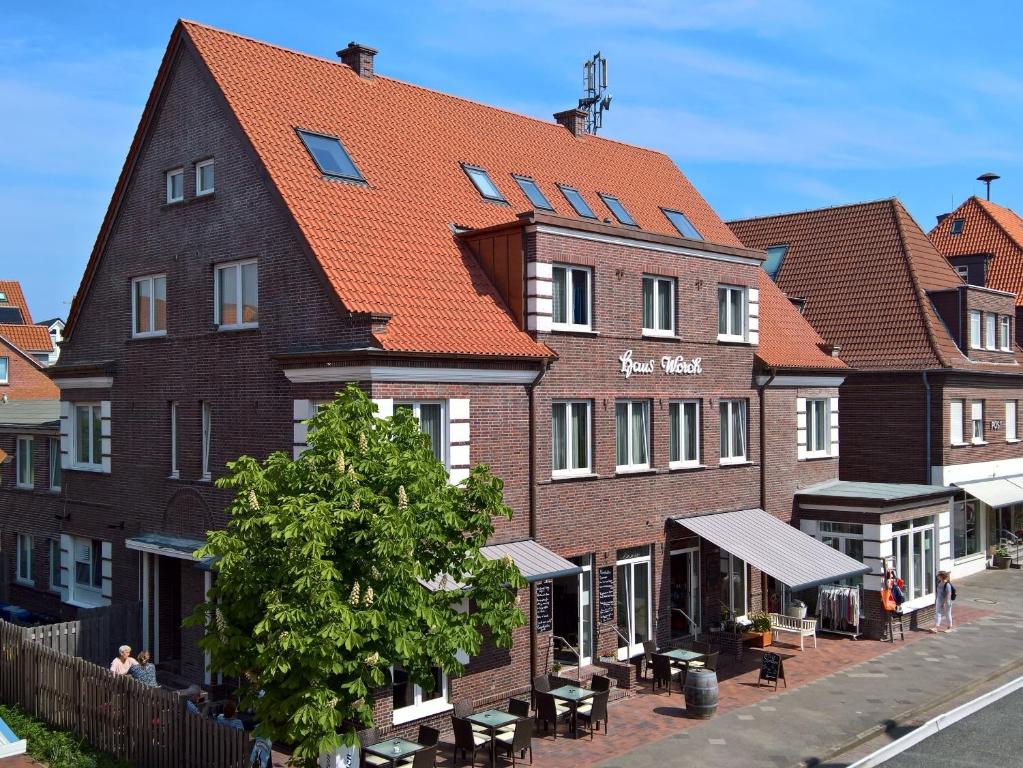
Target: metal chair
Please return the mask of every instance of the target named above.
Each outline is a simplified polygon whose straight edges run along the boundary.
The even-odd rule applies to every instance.
[[[516,722],[513,731],[500,733],[496,736],[498,748],[505,750],[511,756],[513,768],[516,764],[516,754],[524,759],[527,749],[529,753],[529,762],[533,762],[532,748],[531,744],[534,730],[534,721],[528,717]]]
[[[607,734],[607,712],[609,693],[608,691],[603,691],[595,694],[588,703],[580,706],[577,711],[577,718],[587,723],[590,731],[590,737],[592,741],[595,725],[599,730],[599,723],[603,721],[604,727],[604,733]]]
[[[674,668],[671,662],[671,658],[663,654],[653,654],[653,679],[652,688],[653,690],[662,685],[666,685],[668,690],[669,696],[671,695],[672,681],[678,677],[680,691],[682,690],[681,677],[681,670]]]
[[[457,764],[457,753],[461,749],[463,761],[468,750],[472,756],[471,764],[474,768],[476,754],[479,749],[488,747],[491,741],[490,736],[479,733],[473,730],[472,725],[469,721],[452,715],[452,723],[454,738],[452,765]]]
[[[570,715],[570,711],[568,707],[563,705],[559,705],[553,696],[548,692],[539,691],[535,694],[536,698],[536,718],[538,722],[543,722],[545,733],[549,723],[553,724],[553,730],[555,741],[557,737],[557,726],[560,721],[567,720]]]
[[[591,689],[598,692],[606,691],[610,691],[612,687],[612,682],[610,678],[603,675],[593,675],[591,682]]]

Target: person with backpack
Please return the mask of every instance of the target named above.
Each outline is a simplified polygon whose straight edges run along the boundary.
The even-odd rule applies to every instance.
[[[956,598],[955,589],[950,581],[950,574],[946,571],[939,571],[937,578],[937,585],[935,599],[935,625],[929,630],[933,633],[940,631],[949,632],[952,628],[952,603]],[[942,619],[947,620],[947,628],[941,631]]]

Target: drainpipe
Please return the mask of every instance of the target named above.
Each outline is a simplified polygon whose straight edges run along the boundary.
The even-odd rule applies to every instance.
[[[537,533],[537,490],[535,480],[536,431],[535,426],[535,389],[551,364],[547,360],[536,377],[527,387],[528,407],[528,440],[529,452],[527,479],[529,486],[528,519],[528,529],[529,537],[535,540]],[[536,634],[530,626],[530,681],[536,674],[536,660],[537,653]],[[531,625],[534,619],[535,599],[535,585],[530,582],[529,591]]]
[[[766,472],[767,468],[766,455],[766,426],[765,407],[766,389],[775,379],[777,375],[777,371],[772,371],[770,377],[763,384],[758,387],[760,404],[759,424],[760,428],[759,440],[761,469],[760,474],[760,505],[762,509],[766,509]]]
[[[928,372],[924,369],[922,376],[926,394],[926,410],[925,443],[926,447],[925,452],[926,459],[925,478],[925,484],[931,484],[931,468],[932,464],[931,460],[932,444],[931,446],[932,435],[931,412],[932,414],[931,391],[931,387],[928,378]]]

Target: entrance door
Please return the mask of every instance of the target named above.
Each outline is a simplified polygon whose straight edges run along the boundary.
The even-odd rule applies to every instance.
[[[679,637],[698,634],[700,626],[700,591],[699,550],[695,548],[672,550],[670,559],[671,581],[671,637]]]
[[[554,617],[554,635],[564,639],[565,643],[555,642],[555,658],[563,664],[585,665],[591,662],[593,643],[592,594],[592,566],[591,556],[587,555],[581,557],[571,558],[571,562],[584,568],[581,573],[555,579],[553,585]],[[564,648],[566,643],[575,651]]]
[[[617,624],[619,635],[618,659],[623,660],[643,653],[642,643],[652,636],[650,595],[651,591],[651,573],[649,547],[644,546],[619,551],[617,563]]]

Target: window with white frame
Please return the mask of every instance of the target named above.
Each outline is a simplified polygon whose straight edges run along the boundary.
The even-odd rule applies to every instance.
[[[34,442],[32,437],[28,436],[19,436],[17,439],[16,458],[16,487],[24,489],[31,489],[34,485],[33,448]]]
[[[49,588],[54,591],[59,591],[64,587],[61,563],[61,548],[59,539],[48,539],[49,573]]]
[[[32,574],[32,562],[33,540],[32,536],[25,534],[17,534],[16,549],[16,581],[21,583],[30,585],[33,583]]]
[[[970,310],[969,315],[970,345],[971,348],[977,349],[982,347],[981,313],[976,310]]]
[[[830,401],[827,397],[818,399],[807,399],[806,404],[807,410],[806,414],[807,422],[807,454],[811,456],[824,456],[830,454],[831,416]]]
[[[1018,439],[1017,416],[1018,409],[1016,400],[1010,400],[1005,402],[1005,437],[1007,441],[1014,441]]]
[[[50,490],[55,492],[60,491],[62,480],[62,467],[60,441],[58,438],[49,438],[48,441],[49,486]]]
[[[412,402],[395,403],[394,407],[395,411],[406,410],[412,413],[419,423],[420,429],[429,439],[435,458],[447,467],[448,463],[446,431],[445,405],[444,401],[414,401]]]
[[[562,265],[553,265],[552,270],[552,328],[562,330],[590,331],[592,327],[591,308],[592,286],[592,269],[585,267]]]
[[[9,358],[6,356],[0,356],[0,384],[9,384]]]
[[[74,560],[73,577],[76,594],[83,592],[87,595],[99,594],[102,588],[102,541],[75,537],[73,541],[73,552]]]
[[[649,444],[649,402],[642,400],[624,401],[616,403],[616,463],[618,471],[629,471],[645,469],[650,467]]]
[[[552,405],[552,475],[563,476],[590,474],[592,470],[591,459],[591,401],[554,401]]]
[[[984,440],[983,405],[983,400],[975,400],[971,402],[971,441],[975,444],[982,444]]]
[[[642,280],[642,305],[643,318],[642,329],[644,334],[669,336],[674,334],[675,329],[674,310],[674,301],[675,283],[674,279],[654,276],[644,276]]]
[[[178,403],[172,400],[169,404],[170,448],[170,477],[174,479],[179,478],[178,457]]]
[[[985,323],[986,349],[993,350],[997,349],[996,326],[997,319],[995,314],[989,313],[985,315]]]
[[[933,517],[922,517],[892,524],[892,546],[895,559],[896,572],[904,581],[906,586],[904,591],[907,599],[923,598],[933,594],[935,582],[935,529]]]
[[[258,272],[257,261],[253,259],[216,266],[215,272],[215,322],[221,329],[250,328],[258,326]]]
[[[184,168],[177,168],[166,172],[166,201],[170,203],[182,201],[184,198]]]
[[[818,537],[821,542],[859,562],[863,562],[864,553],[863,542],[863,524],[822,521],[818,521]],[[862,586],[863,578],[862,574],[841,579],[841,583],[851,586]]]
[[[953,548],[953,558],[959,559],[977,555],[982,552],[981,541],[981,529],[978,511],[980,503],[972,500],[954,502],[953,508],[952,532]]]
[[[747,455],[747,404],[745,400],[721,400],[719,405],[720,415],[720,444],[721,456],[720,463],[724,464],[745,462]]]
[[[102,421],[100,404],[75,404],[74,434],[74,464],[75,468],[95,470],[102,467]]]
[[[669,403],[669,465],[673,467],[700,466],[700,400],[683,400]]]
[[[1001,316],[999,319],[999,324],[1000,330],[999,337],[1000,348],[1004,351],[1011,351],[1011,320],[1009,316]]]
[[[719,312],[718,325],[718,340],[735,341],[744,341],[746,337],[747,290],[743,287],[722,285],[718,287],[718,308]]]
[[[432,690],[428,690],[414,683],[400,665],[396,665],[391,668],[392,680],[392,719],[395,725],[449,709],[448,696],[448,679],[440,668],[436,667],[431,669],[433,680]]]
[[[210,463],[212,420],[212,410],[210,401],[201,401],[201,427],[202,431],[201,436],[202,444],[201,448],[202,454],[202,480],[211,480]]]
[[[197,196],[211,194],[214,190],[214,161],[212,158],[197,163],[195,167],[195,187]]]
[[[132,333],[133,337],[161,336],[166,334],[166,275],[153,275],[132,279]]]
[[[950,400],[950,406],[949,437],[951,445],[960,445],[964,444],[964,440],[963,425],[965,401],[960,399]]]
[[[730,619],[738,619],[744,617],[748,611],[747,604],[747,566],[746,562],[722,549],[719,553],[719,572],[721,576],[721,584],[720,603],[728,613]]]

